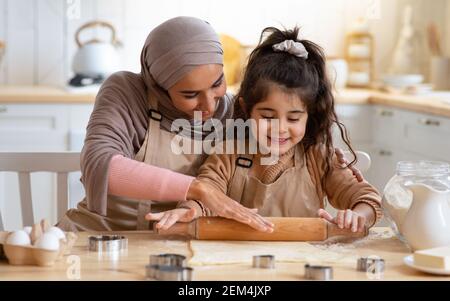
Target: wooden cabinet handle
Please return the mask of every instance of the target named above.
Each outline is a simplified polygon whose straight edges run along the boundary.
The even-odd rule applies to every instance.
[[[392,111],[386,110],[382,110],[379,112],[380,116],[388,117],[392,117],[394,114],[394,112]]]
[[[7,113],[7,111],[8,111],[6,106],[1,106],[0,109],[0,113]]]
[[[392,156],[392,152],[387,150],[380,150],[379,154],[382,156]]]
[[[423,119],[419,119],[419,123],[423,125],[430,126],[434,126],[439,127],[441,123],[440,122],[440,121],[427,118],[421,118]]]

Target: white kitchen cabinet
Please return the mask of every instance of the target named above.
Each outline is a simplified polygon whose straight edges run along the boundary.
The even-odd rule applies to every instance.
[[[450,162],[450,119],[435,116],[427,114],[417,113],[404,110],[392,109],[381,107],[376,107],[377,114],[374,115],[375,123],[373,136],[374,156],[374,169],[372,172],[370,180],[378,189],[382,189],[390,178],[395,172],[398,161],[416,161],[425,160]]]
[[[403,139],[401,143],[405,150],[423,157],[423,159],[430,160],[450,162],[450,119],[426,114],[420,114],[409,112],[405,114],[404,123],[404,132]]]
[[[68,144],[68,150],[73,151],[81,151],[84,143],[84,139],[86,134],[86,127],[88,123],[91,113],[93,109],[93,105],[87,105],[84,104],[80,105],[71,105],[68,110],[69,116],[69,121]]]
[[[336,112],[338,116],[340,122],[344,124],[348,133],[351,142],[354,146],[370,144],[372,139],[372,120],[373,110],[372,106],[368,105],[336,105]],[[344,148],[346,148],[340,136],[340,131],[335,127],[333,131],[333,140],[335,141],[335,145]]]
[[[69,116],[67,108],[53,105],[35,105],[15,104],[13,105],[0,105],[0,151],[62,151],[66,149],[68,124],[67,121]]]
[[[86,125],[93,108],[92,104],[6,104],[0,105],[0,151],[14,152],[67,151],[80,151],[84,140]],[[55,193],[56,177],[48,173],[34,173],[31,180],[32,186],[33,209],[36,219],[49,218],[52,223],[56,223],[56,197]],[[0,207],[6,229],[17,229],[22,228],[20,202],[17,175],[13,173],[0,173]],[[70,205],[72,207],[81,200],[84,195],[84,190],[79,180],[81,173],[71,173],[69,177]]]
[[[368,152],[372,160],[372,165],[370,169],[365,175],[366,179],[382,192],[387,181],[394,175],[398,161],[413,161],[426,160],[450,162],[450,118],[446,118],[427,114],[418,113],[406,110],[377,105],[337,105],[336,110],[340,119],[347,127],[352,144],[355,150],[362,150]],[[337,146],[345,148],[335,128],[333,133]]]
[[[371,153],[372,165],[370,171],[367,176],[367,180],[382,193],[385,186],[391,177],[395,174],[397,162],[402,160],[401,150],[394,148],[378,147],[374,146]]]
[[[403,111],[396,109],[383,106],[373,106],[372,124],[373,124],[371,135],[372,140],[371,142],[374,146],[381,147],[393,148],[397,146],[402,139],[404,128],[404,122]]]

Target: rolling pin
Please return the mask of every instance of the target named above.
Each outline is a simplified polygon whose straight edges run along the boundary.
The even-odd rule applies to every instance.
[[[323,241],[333,237],[342,236],[346,238],[362,238],[368,234],[368,230],[365,228],[364,232],[353,232],[349,229],[341,229],[336,225],[330,223],[324,219],[320,218],[284,218],[280,217],[266,218],[274,224],[274,231],[271,233],[267,233],[256,230],[245,224],[229,219],[218,217],[201,217],[189,223],[177,223],[167,230],[157,229],[154,223],[154,231],[159,234],[164,235],[181,235],[186,236],[192,239],[203,240],[223,240],[246,241]]]

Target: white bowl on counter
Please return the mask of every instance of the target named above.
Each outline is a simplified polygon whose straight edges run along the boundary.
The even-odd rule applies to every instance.
[[[403,74],[395,75],[389,74],[383,76],[382,80],[385,85],[392,87],[400,88],[404,88],[420,84],[424,81],[424,76],[420,74]]]

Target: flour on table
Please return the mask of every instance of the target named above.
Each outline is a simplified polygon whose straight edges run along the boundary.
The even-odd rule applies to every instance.
[[[271,242],[249,241],[204,241],[194,240],[190,241],[190,247],[193,254],[188,263],[193,266],[212,265],[243,264],[251,264],[253,256],[258,255],[274,255],[277,262],[301,262],[313,264],[355,264],[358,258],[358,247],[364,247],[365,245],[375,243],[380,240],[393,239],[393,233],[389,230],[375,232],[371,231],[368,237],[359,240],[346,243],[331,243],[327,242],[321,243],[293,242]]]
[[[171,253],[184,255],[188,255],[188,252],[184,251],[186,250],[187,241],[175,240],[164,240],[162,241],[154,241],[152,244],[149,255],[150,254],[154,254]]]
[[[322,264],[327,263],[344,263],[355,262],[357,256],[348,251],[340,252],[330,251],[305,242],[264,242],[242,241],[191,241],[190,246],[194,256],[189,261],[189,265],[219,265],[232,264],[251,263],[254,255],[274,255],[277,262],[299,262],[318,263]]]

